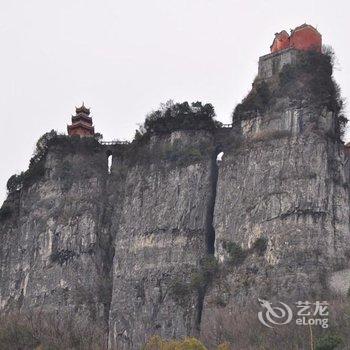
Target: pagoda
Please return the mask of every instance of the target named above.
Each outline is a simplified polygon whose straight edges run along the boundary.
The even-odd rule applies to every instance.
[[[67,126],[68,135],[70,136],[77,135],[83,137],[90,137],[95,135],[92,119],[89,115],[90,115],[90,109],[85,107],[84,102],[81,107],[76,108],[76,115],[72,117],[72,124]]]

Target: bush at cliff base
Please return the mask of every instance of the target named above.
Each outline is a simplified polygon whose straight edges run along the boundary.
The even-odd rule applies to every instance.
[[[143,350],[208,350],[200,341],[195,338],[185,338],[184,340],[178,341],[173,340],[167,341],[158,336],[154,336],[149,339]],[[226,342],[218,346],[217,350],[230,350],[230,345]]]
[[[194,338],[187,338],[181,341],[166,341],[161,338],[162,337],[156,336],[152,336],[149,340],[146,345],[145,344],[144,350],[207,350],[201,342]]]
[[[326,336],[319,338],[316,343],[316,350],[333,350],[337,348],[339,348],[337,347],[343,343],[342,338],[336,335],[326,335]]]

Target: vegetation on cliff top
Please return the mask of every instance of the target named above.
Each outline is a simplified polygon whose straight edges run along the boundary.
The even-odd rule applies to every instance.
[[[153,111],[147,115],[144,124],[136,131],[135,138],[136,141],[151,135],[154,134],[164,134],[179,130],[212,130],[221,126],[221,123],[215,120],[215,112],[213,106],[210,104],[203,105],[202,102],[194,102],[190,104],[188,102],[178,103],[174,103],[171,99],[165,103],[160,105],[159,109]]]
[[[98,140],[102,136],[96,133],[96,137],[92,138],[87,137],[81,138],[77,136],[58,135],[56,131],[51,130],[40,137],[37,142],[35,148],[32,158],[30,159],[29,166],[27,170],[18,174],[12,175],[7,182],[7,189],[10,194],[20,189],[25,185],[28,185],[40,179],[45,173],[44,164],[48,149],[53,146],[60,146],[61,149],[66,149],[70,151],[76,151],[78,147],[79,149],[90,151],[100,147]]]
[[[199,130],[210,131],[222,127],[221,123],[215,120],[215,112],[213,107],[210,103],[204,105],[200,102],[195,102],[190,104],[187,102],[179,103],[175,103],[170,99],[167,103],[161,104],[159,109],[153,111],[147,115],[144,123],[136,130],[133,142],[129,145],[125,157],[132,163],[152,163],[156,160],[171,162],[175,166],[184,166],[201,161],[210,154],[209,150],[210,146],[207,142],[195,142],[191,145],[183,144],[179,139],[170,144],[160,142],[157,146],[147,149],[146,146],[152,135],[158,135],[160,141],[162,136],[167,135],[174,131],[194,131]]]
[[[297,62],[290,64],[284,65],[277,78],[267,82],[256,80],[253,84],[253,88],[240,104],[237,105],[233,113],[233,123],[239,120],[249,118],[257,112],[262,114],[275,106],[278,99],[284,98],[288,98],[291,106],[296,108],[311,107],[327,107],[327,109],[335,113],[336,123],[336,134],[342,137],[347,120],[343,113],[344,101],[341,96],[340,88],[333,78],[334,52],[330,49],[324,49],[324,53],[312,52],[299,52]]]
[[[11,207],[5,202],[0,209],[0,222],[5,220],[12,216],[12,212]]]
[[[161,104],[160,108],[148,114],[144,123],[136,132],[134,140],[128,147],[126,155],[132,163],[136,159],[149,161],[150,156],[142,146],[148,141],[150,136],[154,134],[162,135],[178,130],[212,130],[221,126],[221,123],[215,120],[215,111],[211,104],[203,104],[200,102],[187,103],[176,103],[169,101],[164,104]],[[30,162],[28,170],[11,176],[7,183],[8,192],[11,193],[21,189],[24,185],[28,185],[40,179],[45,173],[44,164],[48,149],[52,146],[60,146],[61,149],[66,149],[70,151],[74,151],[78,148],[84,149],[89,151],[99,149],[101,147],[98,141],[102,138],[101,134],[96,133],[93,138],[75,136],[59,135],[56,131],[53,130],[41,136],[36,144],[35,150]],[[171,161],[175,165],[181,166],[200,161],[206,156],[207,150],[207,145],[200,145],[183,147],[175,142],[174,145],[166,147],[158,152],[158,159]],[[0,212],[0,216],[6,217],[8,213],[5,209]]]
[[[38,178],[44,175],[44,159],[51,140],[57,137],[56,131],[52,130],[50,132],[46,133],[40,137],[36,144],[35,150],[31,159],[30,158],[29,167],[27,171],[16,174],[10,177],[7,183],[7,187],[9,194],[22,188],[23,185],[28,183],[33,180]]]

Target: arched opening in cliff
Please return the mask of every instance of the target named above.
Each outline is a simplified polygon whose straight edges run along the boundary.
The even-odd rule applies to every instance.
[[[113,161],[113,156],[111,151],[109,149],[106,153],[107,157],[107,170],[108,174],[111,174],[111,172]]]
[[[213,152],[212,156],[210,172],[210,180],[211,188],[208,208],[206,220],[206,229],[207,249],[207,253],[213,255],[215,251],[215,230],[213,225],[214,213],[216,197],[218,177],[219,166],[224,153],[221,146],[217,146]]]
[[[221,151],[217,154],[216,158],[216,162],[218,166],[219,166],[222,160],[222,158],[224,154],[224,153],[225,152]]]

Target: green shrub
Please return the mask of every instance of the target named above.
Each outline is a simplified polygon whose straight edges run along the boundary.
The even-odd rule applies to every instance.
[[[23,184],[27,184],[27,185],[38,180],[45,175],[44,159],[42,157],[39,161],[31,164],[26,172],[23,173]]]
[[[202,161],[206,157],[210,154],[209,146],[207,144],[189,145],[182,145],[180,140],[176,140],[172,145],[170,144],[166,145],[162,151],[160,156],[162,160],[172,162],[178,166],[184,166]]]
[[[12,212],[11,207],[5,204],[0,208],[0,221],[3,221],[9,218],[12,214]]]
[[[189,294],[191,294],[191,289],[189,283],[177,277],[170,283],[169,290],[169,291],[172,297],[179,302],[181,302],[188,297]]]
[[[332,102],[337,103],[337,99],[333,100],[332,98],[336,97],[336,88],[332,79],[333,69],[330,56],[311,51],[309,52],[299,52],[297,61],[295,63],[284,65],[279,75],[279,93],[282,97],[287,93],[292,93],[291,98],[304,98],[303,93],[307,93],[308,97],[319,99],[323,102]],[[297,84],[302,88],[297,91],[293,90]]]
[[[271,98],[271,92],[269,87],[267,83],[264,81],[254,85],[253,84],[253,88],[246,98],[243,99],[242,103],[238,104],[235,109],[233,115],[234,120],[239,119],[244,119],[244,115],[248,112],[254,112],[259,111],[257,112],[263,113],[267,108]]]
[[[341,96],[341,92],[339,87],[332,77],[333,71],[333,53],[321,54],[317,52],[304,52],[299,54],[299,58],[295,64],[284,65],[279,75],[279,82],[276,97],[280,97],[287,96],[291,99],[307,105],[325,106],[331,111],[335,112],[336,116],[336,135],[343,135],[347,119],[343,113],[344,102]]]
[[[186,338],[181,342],[177,348],[174,349],[179,350],[206,350],[206,349],[202,343],[198,340],[195,338]]]
[[[203,271],[198,271],[191,274],[191,278],[189,287],[191,292],[199,291],[205,288],[207,282],[206,277],[202,272]]]
[[[224,241],[223,243],[223,247],[227,252],[229,256],[229,261],[233,266],[237,266],[243,263],[247,255],[246,251],[243,250],[241,246],[234,242],[228,241]]]
[[[177,142],[159,150],[159,154],[155,154],[154,150],[150,151],[146,146],[152,135],[156,134],[160,135],[169,133],[180,130],[204,130],[211,131],[221,127],[223,124],[215,120],[215,112],[213,107],[210,103],[204,105],[200,102],[196,102],[189,104],[188,102],[180,103],[175,103],[171,101],[161,105],[159,109],[147,114],[144,124],[140,126],[138,130],[135,131],[135,135],[133,140],[127,149],[125,155],[130,163],[141,162],[147,163],[155,159],[156,156],[161,159],[171,161],[180,166],[198,162],[208,155],[208,145],[203,144],[182,146]]]
[[[39,163],[44,157],[45,156],[50,143],[53,139],[57,138],[57,132],[53,130],[49,131],[51,132],[46,133],[40,137],[36,144],[35,150],[33,155],[30,161],[29,169],[31,169],[34,165]]]
[[[338,346],[339,345],[343,343],[342,338],[336,335],[328,335],[322,337],[317,340],[315,350],[332,350],[337,348]]]
[[[213,107],[210,103],[204,105],[200,102],[195,102],[190,105],[188,102],[179,103],[175,103],[171,100],[166,103],[161,105],[159,109],[148,114],[143,125],[135,135],[135,139],[141,140],[145,135],[157,133],[158,134],[163,134],[178,130],[212,130],[221,126],[221,123],[214,120],[215,116],[215,112]]]
[[[217,349],[218,350],[230,350],[231,348],[228,342],[226,342],[224,343],[219,345]]]
[[[154,336],[149,339],[147,343],[143,348],[143,350],[207,350],[205,346],[198,340],[195,338],[186,338],[183,340],[178,341],[174,340],[164,340],[160,337],[158,336]]]
[[[96,133],[96,138],[92,137],[82,137],[76,136],[58,135],[56,131],[52,130],[51,131],[41,136],[37,142],[33,155],[30,161],[28,169],[20,174],[11,176],[7,184],[7,188],[10,193],[20,189],[25,185],[27,186],[37,181],[45,175],[45,160],[49,147],[59,147],[60,153],[67,152],[72,153],[77,151],[93,153],[94,152],[100,152],[102,147],[98,141],[99,135]],[[62,176],[65,176],[64,172],[68,173],[69,170],[65,164],[61,170]],[[67,169],[64,169],[65,165]]]
[[[208,255],[201,260],[201,271],[206,275],[211,278],[212,277],[218,272],[219,267],[217,259],[212,255]]]
[[[8,181],[7,184],[7,189],[9,193],[16,192],[14,191],[20,190],[23,184],[23,171],[21,174],[17,175],[16,174],[11,176]]]
[[[103,139],[103,135],[100,133],[95,133],[94,135],[94,139],[98,141],[102,140]]]
[[[51,132],[46,133],[40,137],[36,144],[33,156],[30,160],[28,170],[17,175],[11,176],[7,183],[7,188],[10,193],[15,191],[21,189],[23,185],[32,183],[41,177],[45,174],[44,162],[47,151],[49,146],[52,141],[57,138],[57,132],[53,130],[49,131]]]
[[[200,264],[199,270],[193,273],[192,272],[191,279],[190,288],[192,291],[196,290],[198,291],[204,289],[207,285],[211,283],[215,275],[218,271],[219,268],[217,259],[213,255],[209,255],[201,259]]]
[[[255,250],[261,257],[266,251],[268,242],[267,238],[263,237],[259,237],[254,243],[252,248],[253,248],[254,252]]]
[[[76,256],[76,253],[74,251],[68,250],[59,250],[53,252],[50,257],[52,263],[57,263],[60,265],[64,265],[62,264],[66,263],[72,259]]]
[[[170,293],[176,300],[180,301],[184,301],[187,297],[193,293],[202,291],[212,281],[219,268],[218,263],[215,257],[211,255],[209,255],[200,260],[200,265],[197,271],[193,271],[189,276],[190,277],[187,281],[178,277],[174,279],[170,285]]]

